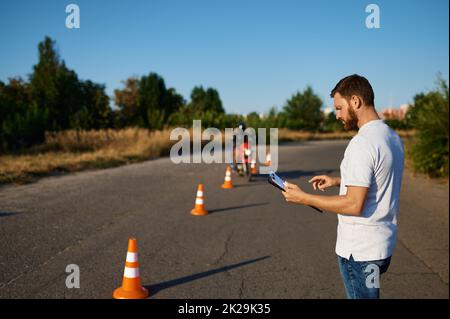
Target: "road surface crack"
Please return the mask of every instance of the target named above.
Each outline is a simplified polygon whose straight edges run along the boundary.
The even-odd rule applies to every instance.
[[[399,239],[398,238],[398,242],[399,242],[404,246],[406,250],[419,260],[428,270],[429,268],[430,273],[437,275],[437,276],[442,283],[448,286],[448,284],[443,277],[441,277],[440,273],[434,270],[431,265],[428,265],[428,263],[411,250],[405,243],[405,242]]]
[[[241,283],[239,289],[239,294],[238,298],[240,299],[244,299],[245,282],[245,277],[243,272],[242,274]]]
[[[223,252],[213,264],[213,265],[217,265],[220,264],[228,253],[228,246],[230,241],[233,236],[234,232],[233,230],[227,237],[225,241],[224,246]]]
[[[23,276],[27,274],[40,269],[68,250],[77,246],[81,244],[93,236],[97,235],[99,231],[102,231],[115,225],[116,221],[120,219],[122,216],[117,216],[111,220],[105,222],[99,226],[95,228],[93,232],[82,238],[78,238],[70,245],[60,250],[55,254],[51,256],[46,260],[32,268],[23,271],[14,277],[4,282],[0,283],[0,290],[11,284]],[[130,215],[132,214],[127,214]]]
[[[26,274],[30,273],[39,269],[43,267],[60,255],[71,248],[76,245],[70,245],[57,252],[56,254],[50,257],[46,260],[34,268],[26,269],[28,270],[23,271],[13,278],[8,281],[1,283],[0,284],[0,289],[2,289],[7,286],[14,282]],[[82,241],[81,240],[77,240],[77,244],[78,244]]]

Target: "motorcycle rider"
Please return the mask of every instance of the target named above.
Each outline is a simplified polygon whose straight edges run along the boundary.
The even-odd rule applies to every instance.
[[[238,165],[247,165],[248,167],[249,159],[249,152],[250,154],[248,139],[248,137],[245,133],[243,142],[239,145],[239,148],[237,148],[237,138],[235,134],[233,134],[233,159],[232,170],[239,173],[241,175],[243,174],[242,171],[238,172]],[[247,128],[244,122],[240,122],[236,127],[240,129],[244,132]]]

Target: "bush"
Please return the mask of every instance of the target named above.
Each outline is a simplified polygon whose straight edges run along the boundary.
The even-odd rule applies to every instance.
[[[408,120],[416,130],[416,133],[414,141],[409,152],[413,163],[414,169],[418,172],[427,174],[431,177],[448,177],[449,145],[449,90],[448,85],[443,79],[439,77],[437,90],[425,94],[421,93],[414,97],[414,104],[408,115]]]
[[[336,115],[335,112],[330,112],[328,115],[324,116],[324,119],[321,126],[321,131],[324,132],[342,132],[343,130],[343,125],[340,121],[336,119]]]
[[[411,129],[411,128],[408,122],[404,120],[392,119],[387,119],[383,121],[393,129],[396,130],[406,130]]]

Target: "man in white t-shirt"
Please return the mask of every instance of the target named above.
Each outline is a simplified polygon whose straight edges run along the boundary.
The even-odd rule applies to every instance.
[[[342,121],[346,130],[358,129],[358,133],[350,141],[345,151],[340,167],[340,177],[316,176],[309,180],[315,190],[324,191],[327,187],[340,186],[339,196],[321,196],[306,193],[296,185],[286,182],[284,196],[288,202],[318,207],[325,211],[338,214],[338,223],[336,249],[340,271],[348,298],[379,298],[379,276],[387,270],[396,244],[397,232],[397,218],[399,210],[399,201],[403,170],[404,156],[403,144],[399,136],[380,119],[374,107],[374,94],[371,86],[367,79],[355,74],[341,79],[331,93],[336,111],[336,118]]]

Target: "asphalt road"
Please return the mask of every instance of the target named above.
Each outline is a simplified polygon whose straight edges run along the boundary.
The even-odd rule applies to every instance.
[[[138,241],[141,279],[150,292],[150,298],[345,298],[334,251],[336,235],[337,217],[332,214],[320,214],[310,208],[286,203],[278,190],[269,185],[263,175],[251,184],[233,174],[234,189],[221,189],[225,172],[225,164],[189,164],[175,165],[167,158],[120,167],[45,178],[35,183],[21,186],[8,185],[0,188],[0,298],[111,298],[113,290],[121,285],[128,237],[136,237]],[[448,185],[430,186],[406,174],[401,203],[399,239],[389,272],[382,279],[382,298],[448,298],[448,230]],[[280,175],[311,190],[307,182],[309,176],[325,173],[336,176],[347,141],[323,141],[280,146]],[[198,183],[204,183],[206,208],[211,212],[206,216],[192,216],[189,212],[193,208]],[[79,289],[68,289],[65,284],[67,264],[78,264],[81,273]],[[337,188],[327,193],[337,194]]]

